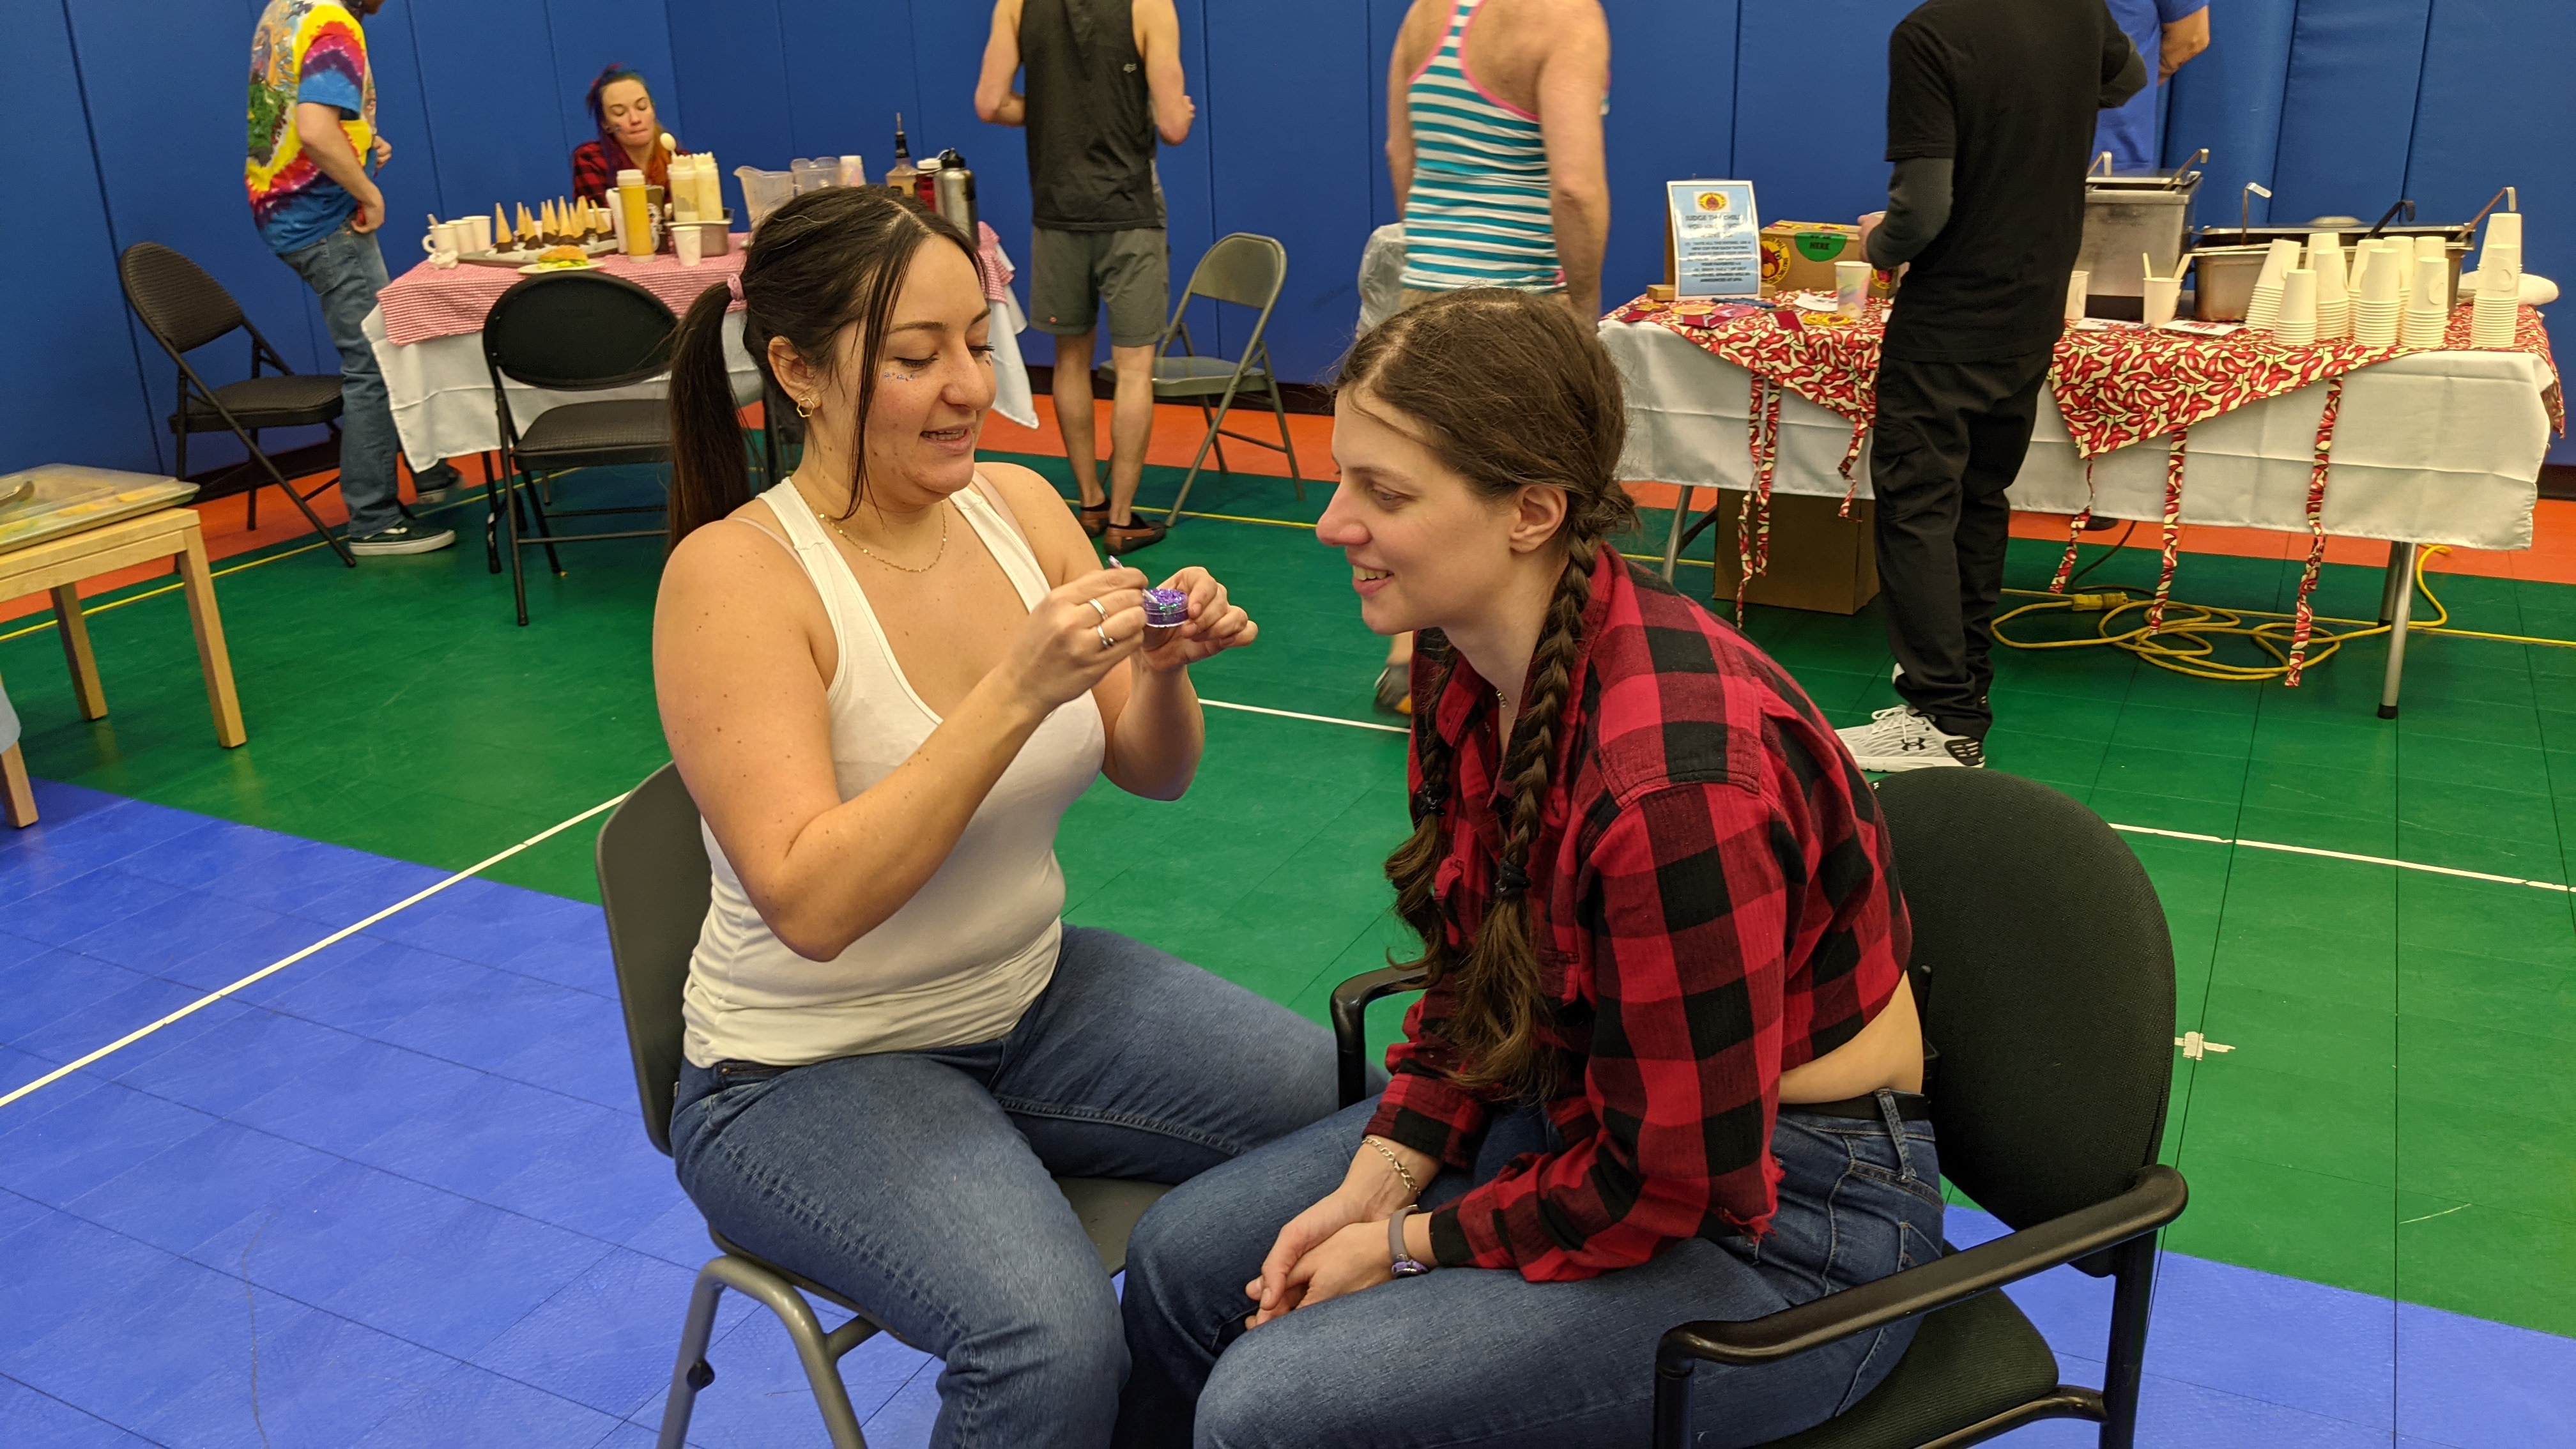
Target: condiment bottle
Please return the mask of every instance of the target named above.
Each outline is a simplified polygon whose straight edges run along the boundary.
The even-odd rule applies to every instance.
[[[654,233],[643,170],[629,168],[617,172],[617,196],[626,255],[633,257],[650,257],[654,251]]]
[[[925,159],[915,174],[914,197],[926,208],[936,211],[938,192],[937,188],[939,171],[942,163],[936,158]]]
[[[915,193],[917,172],[911,158],[900,112],[897,112],[893,161],[886,174],[886,187],[900,193],[911,194]]]

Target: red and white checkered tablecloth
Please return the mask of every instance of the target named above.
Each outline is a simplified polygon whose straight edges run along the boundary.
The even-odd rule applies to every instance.
[[[491,308],[523,275],[514,268],[464,264],[440,271],[424,261],[383,287],[379,297],[387,339],[396,346],[479,332]],[[597,258],[602,270],[644,286],[677,313],[683,313],[709,286],[723,286],[743,265],[748,236],[737,233],[727,254],[705,258],[697,268],[683,268],[674,256],[663,254],[640,259],[613,254]],[[1013,273],[990,226],[979,223],[982,269],[987,297],[1000,298]]]

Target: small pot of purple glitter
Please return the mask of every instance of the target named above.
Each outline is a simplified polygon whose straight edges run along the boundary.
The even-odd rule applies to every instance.
[[[1143,599],[1147,625],[1143,647],[1150,650],[1165,645],[1189,618],[1189,596],[1185,590],[1163,587],[1144,590]]]

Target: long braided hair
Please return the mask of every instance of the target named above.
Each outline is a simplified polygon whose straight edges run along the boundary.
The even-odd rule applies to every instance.
[[[1462,1081],[1527,1093],[1544,1090],[1553,1074],[1538,1033],[1548,1009],[1530,919],[1530,864],[1560,746],[1559,727],[1583,643],[1592,571],[1600,550],[1636,523],[1634,506],[1615,478],[1625,430],[1621,378],[1594,331],[1555,298],[1496,288],[1444,294],[1396,315],[1357,341],[1337,386],[1359,406],[1418,440],[1483,498],[1502,499],[1533,483],[1562,489],[1568,510],[1554,542],[1564,561],[1533,656],[1530,676],[1503,764],[1511,805],[1489,907],[1463,950],[1452,946],[1431,886],[1447,846],[1451,753],[1433,724],[1433,712],[1456,666],[1455,654],[1436,630],[1423,632],[1417,645],[1433,675],[1416,691],[1412,735],[1420,777],[1413,832],[1385,862],[1401,916],[1423,941],[1422,955],[1409,964],[1452,986],[1456,1009],[1440,1032],[1460,1052]]]

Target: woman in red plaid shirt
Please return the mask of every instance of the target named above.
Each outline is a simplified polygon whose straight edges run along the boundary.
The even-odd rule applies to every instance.
[[[1412,834],[1387,861],[1398,911],[1421,937],[1429,989],[1408,1015],[1383,1095],[1193,1179],[1149,1213],[1131,1245],[1124,1308],[1132,1360],[1117,1442],[1125,1446],[1636,1445],[1648,1438],[1656,1340],[1679,1322],[1760,1317],[1939,1255],[1942,1209],[1917,1018],[1903,972],[1909,933],[1883,821],[1864,777],[1788,674],[1729,626],[1622,559],[1611,543],[1636,522],[1615,472],[1625,431],[1619,375],[1590,329],[1542,299],[1490,290],[1451,293],[1393,318],[1354,347],[1336,406],[1339,487],[1317,533],[1345,553],[1372,631],[1425,630],[1413,673]],[[1701,1367],[1701,1443],[1758,1444],[1819,1424],[1874,1389],[1911,1341],[1911,1321],[1763,1368]]]

